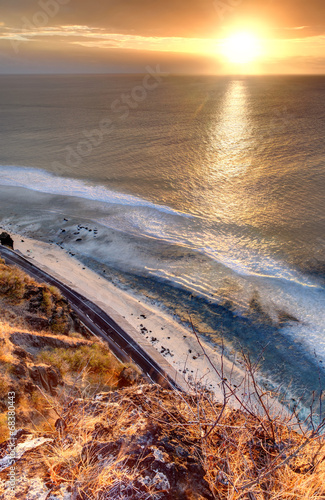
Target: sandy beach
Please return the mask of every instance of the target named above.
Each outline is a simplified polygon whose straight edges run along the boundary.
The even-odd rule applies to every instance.
[[[52,274],[104,309],[129,333],[138,332],[147,343],[154,347],[164,358],[180,375],[180,380],[184,377],[190,391],[197,384],[201,385],[214,392],[218,400],[222,400],[223,394],[220,387],[220,379],[205,355],[193,331],[183,326],[151,303],[147,303],[131,290],[127,292],[88,268],[69,252],[60,248],[55,243],[46,243],[15,232],[15,228],[3,225],[2,228],[9,231],[14,240],[14,248],[33,263]],[[201,340],[204,350],[220,374],[223,363],[224,376],[234,384],[238,386],[244,375],[243,369],[223,357],[212,347]]]

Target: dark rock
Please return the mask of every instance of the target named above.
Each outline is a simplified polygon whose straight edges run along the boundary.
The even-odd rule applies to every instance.
[[[19,379],[24,378],[26,378],[27,374],[27,368],[23,361],[22,363],[16,364],[12,364],[11,369],[13,375]]]
[[[121,387],[127,387],[133,385],[138,382],[140,378],[140,374],[137,371],[130,367],[124,367],[120,374],[118,386]]]
[[[46,365],[35,365],[29,368],[29,373],[31,378],[35,383],[37,385],[52,394],[56,394],[55,388],[59,385],[63,384],[62,376],[57,368]]]
[[[279,313],[278,311],[279,324],[280,328],[281,326],[285,326],[287,323],[292,322],[299,323],[299,320],[295,317],[290,314],[285,312],[286,311],[280,311]]]
[[[27,315],[26,314],[25,319],[32,329],[37,330],[37,331],[48,330],[50,325],[49,324],[49,320],[46,318],[42,318],[37,316]]]
[[[30,394],[36,390],[37,390],[37,386],[30,381],[28,379],[24,384],[24,391],[29,394]]]
[[[12,249],[14,248],[14,242],[10,235],[6,232],[2,232],[0,235],[0,244],[8,247]]]

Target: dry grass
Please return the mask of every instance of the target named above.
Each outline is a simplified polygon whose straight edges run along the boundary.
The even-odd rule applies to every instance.
[[[268,401],[256,382],[255,375],[257,367],[247,362],[247,378],[244,383],[251,395],[249,400],[243,400],[226,379],[212,366],[222,383],[224,398],[222,403],[215,401],[211,393],[197,387],[191,395],[165,390],[156,385],[144,385],[115,390],[123,367],[101,343],[74,349],[55,349],[40,353],[36,361],[59,368],[66,383],[53,395],[46,394],[39,388],[29,394],[21,391],[17,405],[17,424],[29,427],[37,435],[46,434],[53,437],[53,444],[42,451],[33,452],[30,460],[17,464],[17,472],[26,473],[30,480],[44,470],[46,482],[52,489],[62,484],[70,485],[75,499],[123,500],[127,498],[146,500],[202,499],[207,497],[194,496],[195,485],[192,478],[191,464],[199,464],[213,498],[223,500],[325,500],[325,440],[322,434],[325,424],[320,418],[318,428],[310,414],[311,430],[299,427],[293,415],[287,417],[274,415],[271,411],[272,400]],[[0,309],[2,321],[0,325],[0,397],[4,401],[11,385],[18,382],[13,378],[10,367],[16,360],[8,339],[15,326],[25,324],[15,308],[22,299],[27,285],[33,282],[19,271],[9,269],[0,261]],[[154,481],[148,482],[149,467],[154,465],[153,449],[163,454],[167,464],[173,464],[177,474],[180,470],[178,491],[181,496],[163,491]],[[60,299],[57,290],[48,288],[43,295],[42,309],[50,311],[53,301]],[[6,411],[0,414],[0,442],[8,438]],[[232,409],[228,402],[235,399],[241,409]],[[99,452],[94,449],[94,442],[108,447]],[[103,390],[110,391],[96,398],[95,394]],[[179,454],[178,447],[185,453]]]
[[[41,350],[38,356],[34,353],[32,357],[21,359],[13,354],[15,347],[10,341],[11,335],[17,332],[46,336],[49,332],[34,332],[25,320],[25,315],[30,313],[30,297],[37,297],[38,310],[33,310],[34,315],[47,316],[56,310],[51,322],[51,331],[57,334],[66,329],[68,307],[58,290],[54,287],[46,285],[40,285],[17,268],[5,265],[0,259],[0,395],[1,399],[0,408],[0,443],[8,438],[8,428],[6,412],[6,403],[9,390],[16,392],[16,425],[32,429],[53,429],[53,424],[58,415],[53,409],[57,404],[54,398],[50,403],[47,395],[37,388],[31,389],[26,387],[27,378],[15,376],[16,365],[24,365],[27,374],[29,367],[35,364],[43,363],[58,368],[64,379],[64,387],[57,387],[58,393],[57,397],[62,399],[62,394],[92,394],[100,390],[109,390],[117,386],[120,374],[124,366],[116,360],[104,344],[99,344],[96,339],[95,344],[77,348],[71,347],[64,349]],[[83,338],[80,334],[72,332],[72,337]]]
[[[65,381],[69,386],[73,386],[75,390],[89,396],[99,391],[111,390],[117,387],[119,382],[121,372],[126,365],[118,361],[104,343],[96,342],[91,345],[83,346],[72,349],[57,348],[41,352],[37,357],[37,362],[48,364],[57,368],[63,376]]]
[[[6,300],[15,303],[20,301],[23,297],[25,293],[27,285],[36,285],[36,282],[25,273],[17,268],[12,266],[7,266],[1,258],[0,263],[0,296],[5,296]]]
[[[147,385],[122,390],[107,395],[101,400],[77,400],[60,409],[62,423],[61,430],[54,433],[55,445],[43,458],[53,484],[67,483],[80,494],[78,498],[107,499],[139,498],[143,499],[170,498],[166,496],[159,497],[154,487],[142,485],[145,474],[145,464],[152,444],[143,447],[136,459],[132,458],[132,447],[139,437],[145,435],[149,429],[154,433],[157,446],[165,453],[161,445],[162,439],[167,437],[181,446],[191,456],[196,457],[203,466],[210,489],[216,499],[231,500],[325,499],[325,461],[324,438],[307,432],[303,435],[296,432],[290,424],[275,422],[276,438],[273,442],[268,435],[271,431],[267,418],[262,421],[267,433],[260,424],[262,416],[254,417],[240,410],[234,410],[214,402],[210,394],[201,392],[191,396],[164,390],[158,386]],[[93,454],[91,444],[95,438],[94,431],[100,427],[107,433],[100,436],[100,442],[109,444],[109,452],[100,456]],[[169,460],[178,462],[180,458],[169,454]]]

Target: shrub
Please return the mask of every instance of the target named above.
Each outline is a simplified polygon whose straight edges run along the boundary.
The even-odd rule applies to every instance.
[[[100,374],[107,373],[108,371],[116,369],[119,363],[105,346],[97,344],[93,344],[90,346],[82,346],[75,349],[70,349],[58,348],[40,353],[38,357],[39,361],[50,364],[58,368],[62,373],[75,372],[79,372],[87,367],[89,372],[93,374],[95,373]]]

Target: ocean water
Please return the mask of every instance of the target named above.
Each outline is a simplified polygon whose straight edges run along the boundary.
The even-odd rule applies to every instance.
[[[164,77],[150,90],[140,91],[144,75],[106,76],[58,76],[0,77],[1,138],[0,159],[0,213],[4,223],[18,223],[23,231],[46,241],[50,240],[75,253],[77,257],[111,278],[117,277],[121,286],[134,288],[184,322],[192,318],[200,335],[217,346],[223,341],[230,356],[244,348],[255,361],[262,352],[261,371],[272,383],[285,382],[295,396],[306,395],[319,388],[319,378],[324,377],[325,353],[325,210],[325,77]],[[78,225],[86,223],[98,233],[86,237]],[[74,232],[82,232],[82,241],[77,242]]]

